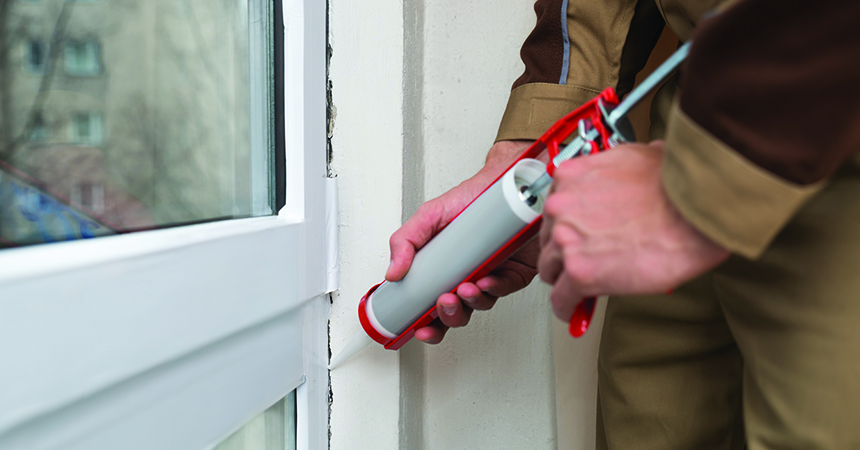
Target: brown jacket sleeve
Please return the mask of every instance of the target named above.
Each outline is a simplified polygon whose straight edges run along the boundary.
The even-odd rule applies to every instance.
[[[716,17],[699,25],[690,56],[682,71],[679,101],[669,119],[663,179],[668,196],[688,221],[724,247],[751,258],[758,257],[801,205],[823,186],[824,181],[860,149],[860,35],[856,30],[860,19],[860,2],[849,0],[822,0],[813,7],[800,1],[742,0]]]
[[[700,25],[681,80],[680,108],[693,120],[750,161],[789,181],[805,185],[819,181],[834,173],[838,167],[860,149],[860,2],[853,0],[821,0],[812,5],[805,1],[744,0],[717,17]]]
[[[496,140],[521,139],[536,139],[555,121],[592,98],[607,86],[615,86],[621,95],[629,91],[638,72],[644,65],[664,26],[663,19],[653,0],[538,0],[534,8],[537,15],[536,26],[523,45],[521,55],[526,68],[523,74],[515,83]]]

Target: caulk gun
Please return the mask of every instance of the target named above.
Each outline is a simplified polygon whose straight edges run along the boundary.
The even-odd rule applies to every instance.
[[[359,332],[347,346],[331,360],[330,368],[334,368],[374,340],[387,349],[397,350],[412,338],[417,329],[427,326],[438,317],[436,302],[442,293],[453,292],[464,282],[474,282],[484,277],[539,233],[543,202],[556,166],[574,157],[585,156],[612,148],[622,143],[636,141],[627,114],[684,61],[689,51],[690,41],[680,48],[620,103],[613,88],[606,88],[594,98],[556,122],[505,171],[422,248],[415,255],[410,269],[404,278],[396,282],[385,281],[372,287],[360,301],[358,311],[359,319],[365,333]],[[596,298],[586,298],[577,305],[570,322],[569,332],[575,337],[581,336],[588,328],[595,308]],[[546,166],[535,158],[546,149],[551,159]],[[575,137],[566,147],[562,143],[575,133]]]

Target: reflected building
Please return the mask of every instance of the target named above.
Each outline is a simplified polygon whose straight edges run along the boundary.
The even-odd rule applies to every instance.
[[[253,192],[265,175],[253,170],[254,157],[268,164],[269,151],[255,157],[251,151],[251,65],[247,6],[229,0],[2,0],[0,5],[0,160],[38,181],[50,195],[120,232],[223,217],[259,215]],[[7,235],[10,224],[11,205],[0,205],[0,235]]]

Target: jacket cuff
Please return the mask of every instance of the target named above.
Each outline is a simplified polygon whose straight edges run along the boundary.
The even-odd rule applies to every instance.
[[[556,121],[596,96],[600,91],[573,85],[563,85],[547,83],[530,83],[518,87],[512,90],[495,141],[524,139],[529,140],[536,140]]]
[[[778,233],[804,203],[824,186],[824,182],[801,186],[781,178],[750,162],[686,116],[676,102],[670,114],[662,170],[662,182],[669,199],[688,222],[716,243],[733,252],[751,259],[758,258]]]

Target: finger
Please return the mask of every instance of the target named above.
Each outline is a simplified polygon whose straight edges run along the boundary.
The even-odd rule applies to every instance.
[[[427,243],[437,231],[439,227],[438,215],[433,207],[425,204],[399,229],[393,233],[389,241],[391,259],[385,278],[389,281],[397,281],[403,278],[411,266],[415,253]]]
[[[564,200],[560,194],[553,194],[548,196],[544,204],[542,222],[539,235],[539,242],[542,249],[546,244],[552,238],[552,234],[555,227],[555,217],[562,212],[564,208],[563,204]]]
[[[550,296],[553,312],[558,318],[567,323],[570,322],[571,318],[576,307],[583,298],[583,294],[566,274],[562,274],[556,281],[551,291]]]
[[[536,268],[521,263],[512,261],[507,261],[488,276],[476,282],[476,285],[485,293],[493,297],[503,297],[526,287],[534,276]],[[523,274],[528,272],[528,277]],[[519,266],[515,270],[514,266]]]
[[[564,258],[561,248],[551,239],[542,249],[538,262],[538,269],[541,280],[549,284],[555,284],[561,273],[564,269]]]
[[[437,301],[437,307],[438,317],[445,326],[452,327],[461,327],[467,325],[471,317],[472,309],[462,304],[458,296],[450,293],[446,293],[441,295]]]
[[[418,340],[428,344],[437,344],[441,342],[447,332],[448,328],[442,324],[438,320],[434,320],[429,326],[417,329],[414,336]]]
[[[464,283],[457,287],[456,293],[463,301],[467,306],[474,310],[489,310],[495,305],[497,298],[484,292],[474,283]]]
[[[549,240],[552,230],[554,226],[554,221],[552,217],[546,212],[546,208],[544,208],[544,213],[542,219],[541,227],[539,233],[539,244],[542,249]]]

